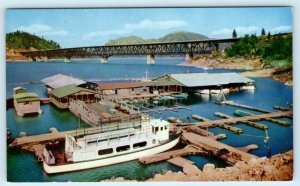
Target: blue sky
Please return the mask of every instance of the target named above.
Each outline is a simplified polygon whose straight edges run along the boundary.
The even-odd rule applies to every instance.
[[[250,8],[154,8],[110,9],[8,9],[6,12],[6,33],[18,30],[22,30],[59,42],[62,47],[73,47],[99,45],[105,44],[108,40],[117,38],[123,36],[136,35],[147,39],[161,37],[171,32],[180,30],[200,33],[212,38],[227,38],[231,37],[234,27],[237,31],[238,36],[255,33],[260,34],[262,28],[272,33],[287,32],[292,31],[292,11],[290,7],[263,7],[255,8]]]

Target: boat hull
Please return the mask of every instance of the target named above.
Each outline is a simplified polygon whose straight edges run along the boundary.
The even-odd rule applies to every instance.
[[[139,151],[129,153],[111,157],[103,159],[94,160],[81,162],[68,164],[60,165],[48,165],[47,163],[43,162],[43,166],[44,170],[47,174],[52,174],[59,173],[76,171],[94,168],[106,166],[120,163],[137,159],[142,157],[149,156],[166,151],[172,148],[179,142],[180,136],[173,140],[164,144],[147,149],[146,149]]]

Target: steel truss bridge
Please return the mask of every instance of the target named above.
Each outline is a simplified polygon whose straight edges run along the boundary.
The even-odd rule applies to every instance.
[[[49,59],[65,59],[66,62],[70,61],[71,58],[94,58],[96,57],[102,59],[102,61],[107,61],[108,58],[112,56],[139,55],[147,55],[147,64],[154,64],[155,62],[154,55],[171,55],[186,54],[186,60],[192,59],[194,54],[208,54],[212,52],[217,50],[224,49],[230,45],[230,43],[233,43],[239,40],[239,38],[230,38],[228,39],[210,39],[193,41],[175,42],[152,43],[146,44],[115,45],[103,46],[78,47],[76,48],[68,48],[49,50],[42,50],[26,52],[21,52],[21,54],[25,56],[34,61],[38,59],[46,61],[49,61]],[[223,47],[219,47],[223,45]]]

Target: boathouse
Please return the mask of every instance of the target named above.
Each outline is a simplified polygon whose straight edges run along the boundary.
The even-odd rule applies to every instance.
[[[78,86],[84,88],[92,89],[94,91],[97,86],[97,84],[92,82],[81,79],[76,77],[64,75],[65,74],[58,74],[45,78],[41,80],[45,85],[48,93],[52,90],[58,88],[66,86],[70,86],[70,85],[74,86]]]
[[[167,74],[157,78],[153,80],[155,81],[170,82],[170,84],[175,84],[180,87],[185,92],[208,89],[209,89],[232,88],[245,86],[246,85],[253,84],[253,80],[245,77],[236,73],[180,73],[176,74]]]
[[[92,90],[80,87],[72,86],[63,86],[65,87],[61,87],[51,90],[49,94],[49,98],[50,102],[56,106],[61,109],[65,109],[68,108],[70,100],[80,100],[86,102],[94,102],[96,98],[95,99],[96,92]]]
[[[95,89],[98,91],[102,94],[109,95],[120,95],[124,96],[131,95],[152,94],[156,92],[158,93],[174,91],[180,91],[181,87],[179,83],[175,82],[165,81],[148,81],[142,82],[144,81],[140,82],[130,82],[103,84],[97,85],[99,86]]]
[[[39,96],[35,93],[31,92],[28,92],[27,89],[21,87],[18,87],[14,88],[13,101],[14,99],[14,107],[17,115],[19,116],[23,116],[28,114],[41,113],[42,113],[42,110],[40,108],[40,100]]]
[[[99,84],[97,88],[95,89],[98,91],[102,94],[109,95],[130,95],[141,94],[147,92],[147,93],[149,92],[149,88],[141,84],[139,84],[135,82],[124,82],[120,83],[115,83],[103,84]]]

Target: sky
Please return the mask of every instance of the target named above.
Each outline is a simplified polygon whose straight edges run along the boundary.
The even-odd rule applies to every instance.
[[[235,29],[239,37],[248,34],[255,34],[260,35],[262,28],[273,34],[277,33],[292,32],[292,7],[248,7],[246,8],[140,8],[86,9],[6,9],[6,33],[21,30],[56,41],[64,48],[70,47],[91,46],[103,45],[111,39],[115,39],[119,37],[134,35],[147,39],[161,37],[175,31],[188,31],[206,35],[211,38],[231,38],[233,29]]]

